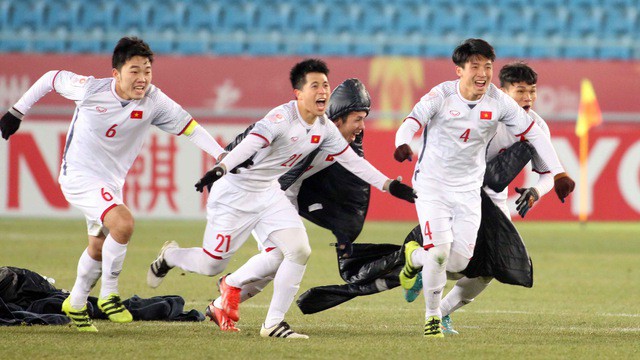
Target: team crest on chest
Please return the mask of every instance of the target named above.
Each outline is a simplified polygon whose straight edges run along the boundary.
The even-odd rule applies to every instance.
[[[313,135],[311,138],[311,143],[316,144],[320,142],[321,136],[319,135]]]

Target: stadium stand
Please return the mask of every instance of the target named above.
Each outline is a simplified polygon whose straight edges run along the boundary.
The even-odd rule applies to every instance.
[[[62,52],[107,53],[111,51],[111,41],[126,34],[144,36],[158,53],[267,56],[274,55],[302,55],[373,56],[381,54],[432,57],[449,56],[452,47],[466,37],[482,37],[494,42],[499,56],[529,58],[594,58],[627,60],[640,58],[640,0],[459,0],[362,0],[358,1],[328,0],[322,1],[296,0],[141,0],[134,2],[123,0],[0,0],[0,52]]]

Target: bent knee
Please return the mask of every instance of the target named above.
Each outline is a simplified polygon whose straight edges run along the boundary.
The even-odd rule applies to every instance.
[[[464,271],[468,265],[470,260],[463,256],[455,252],[452,252],[449,258],[447,265],[447,271],[454,273],[458,273]]]

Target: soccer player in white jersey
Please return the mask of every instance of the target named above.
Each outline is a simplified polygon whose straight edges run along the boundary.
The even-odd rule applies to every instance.
[[[266,268],[263,263],[256,266],[250,261],[236,271],[242,273],[243,268],[252,267],[255,272],[264,276],[275,273],[273,297],[260,333],[264,337],[294,338],[305,339],[309,336],[294,332],[284,319],[301,282],[311,251],[305,228],[295,208],[280,188],[278,178],[316,148],[326,151],[347,169],[377,188],[413,203],[415,196],[413,189],[397,180],[391,180],[354,152],[333,123],[326,118],[325,110],[330,97],[330,87],[327,75],[329,71],[325,63],[317,59],[307,59],[295,65],[290,71],[290,79],[296,99],[275,108],[256,124],[248,136],[195,185],[198,191],[213,183],[207,203],[207,223],[202,248],[163,250],[167,265],[180,267],[184,270],[212,276],[222,272],[232,256],[248,238],[252,230],[268,236],[261,239],[275,245],[283,254],[283,259],[272,263]],[[225,316],[235,322],[239,320],[239,305],[241,288],[244,284],[234,278],[235,273],[222,278],[220,285],[222,300],[220,305]],[[236,174],[226,174],[228,169],[233,169],[254,154],[254,166]]]
[[[529,115],[544,132],[546,136],[550,138],[549,128],[544,120],[536,113],[532,109],[537,98],[537,73],[529,66],[523,62],[513,62],[502,67],[499,73],[500,89],[515,100]],[[492,279],[491,277],[480,277],[472,278],[462,277],[456,283],[449,293],[444,297],[441,304],[443,332],[447,334],[458,334],[453,328],[449,315],[458,309],[474,300],[488,285]],[[551,190],[554,185],[554,180],[546,165],[535,152],[531,162],[533,171],[539,174],[538,181],[534,186],[527,188],[515,188],[516,192],[521,193],[520,197],[516,200],[517,210],[523,219],[535,202]],[[496,134],[489,143],[486,156],[488,162],[514,144],[527,139],[512,136],[503,124],[499,124]],[[507,205],[508,191],[507,187],[498,194],[485,185],[484,190],[503,213],[510,219],[510,212]]]
[[[421,266],[426,303],[424,337],[443,337],[441,326],[442,313],[440,308],[443,290],[447,280],[446,271],[456,273],[465,269],[473,253],[481,216],[480,190],[486,165],[485,152],[487,144],[496,132],[498,122],[502,122],[513,137],[526,136],[555,178],[556,191],[560,199],[565,199],[574,184],[564,171],[549,139],[540,128],[515,101],[491,83],[495,53],[492,46],[482,39],[468,39],[455,49],[452,57],[459,80],[441,83],[435,87],[418,102],[397,131],[395,158],[398,162],[410,159],[413,154],[409,145],[415,133],[423,127],[422,144],[412,180],[418,195],[416,207],[424,241],[421,247],[416,241],[405,244],[405,266],[400,274],[401,285],[408,290],[414,285],[418,270]]]
[[[132,316],[122,304],[118,289],[118,278],[123,266],[128,244],[134,229],[134,220],[131,212],[123,202],[122,190],[126,175],[140,151],[152,125],[174,135],[185,135],[197,146],[215,158],[225,152],[208,132],[194,121],[190,114],[151,83],[153,53],[143,39],[124,37],[115,46],[112,57],[113,77],[101,79],[78,75],[68,71],[50,71],[41,77],[2,118],[0,126],[5,140],[17,130],[22,118],[39,99],[52,90],[77,104],[67,136],[59,178],[62,191],[68,202],[83,212],[88,228],[88,246],[82,254],[78,263],[76,280],[69,297],[62,303],[62,309],[80,331],[97,331],[88,313],[86,303],[89,293],[97,281],[102,279],[98,305],[111,321],[122,323],[132,321]]]
[[[365,127],[364,122],[369,113],[371,101],[370,96],[363,84],[357,79],[352,78],[346,80],[333,90],[327,114],[328,118],[333,122],[348,143],[352,143],[363,131]],[[244,302],[262,291],[274,278],[277,264],[283,260],[282,252],[274,244],[262,241],[263,250],[248,261],[246,265],[234,272],[233,276],[237,282],[244,284],[240,296],[240,302]],[[325,151],[320,151],[306,167],[306,169],[284,193],[297,208],[297,198],[304,180],[334,164],[337,160]],[[238,331],[234,321],[225,316],[221,306],[222,298],[218,297],[207,307],[206,314],[224,331]],[[338,254],[349,257],[350,251],[347,247],[352,243],[341,243],[340,238],[336,245]],[[261,238],[268,238],[267,234],[254,233],[254,237]],[[262,268],[274,270],[271,274],[266,274]],[[347,210],[343,210],[344,216],[350,216]]]

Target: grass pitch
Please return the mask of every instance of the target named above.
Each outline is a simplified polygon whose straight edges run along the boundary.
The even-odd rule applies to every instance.
[[[453,319],[460,336],[426,341],[422,336],[425,303],[422,297],[410,304],[404,302],[400,288],[383,293],[355,299],[337,307],[314,315],[302,315],[294,304],[285,319],[296,329],[311,336],[309,341],[301,341],[259,338],[259,328],[266,314],[272,288],[241,305],[240,333],[221,333],[213,323],[139,322],[124,324],[96,321],[99,333],[83,334],[68,326],[0,327],[0,359],[114,358],[195,359],[425,359],[429,358],[546,359],[640,358],[640,223],[591,223],[584,226],[573,223],[517,223],[534,263],[534,287],[530,289],[494,283],[474,302],[454,314]],[[83,220],[41,220],[0,218],[0,264],[27,268],[56,279],[56,287],[69,289],[73,285],[77,261],[86,244]],[[178,294],[186,300],[186,308],[202,310],[216,294],[215,279],[172,270],[159,288],[150,290],[145,283],[147,269],[164,241],[174,239],[184,246],[201,246],[204,221],[138,221],[120,280],[121,297]],[[313,286],[341,283],[331,242],[336,241],[328,231],[307,223],[313,253],[299,293]],[[410,223],[368,223],[358,242],[401,243],[414,224]],[[231,261],[228,270],[233,271],[257,251],[251,239]]]

